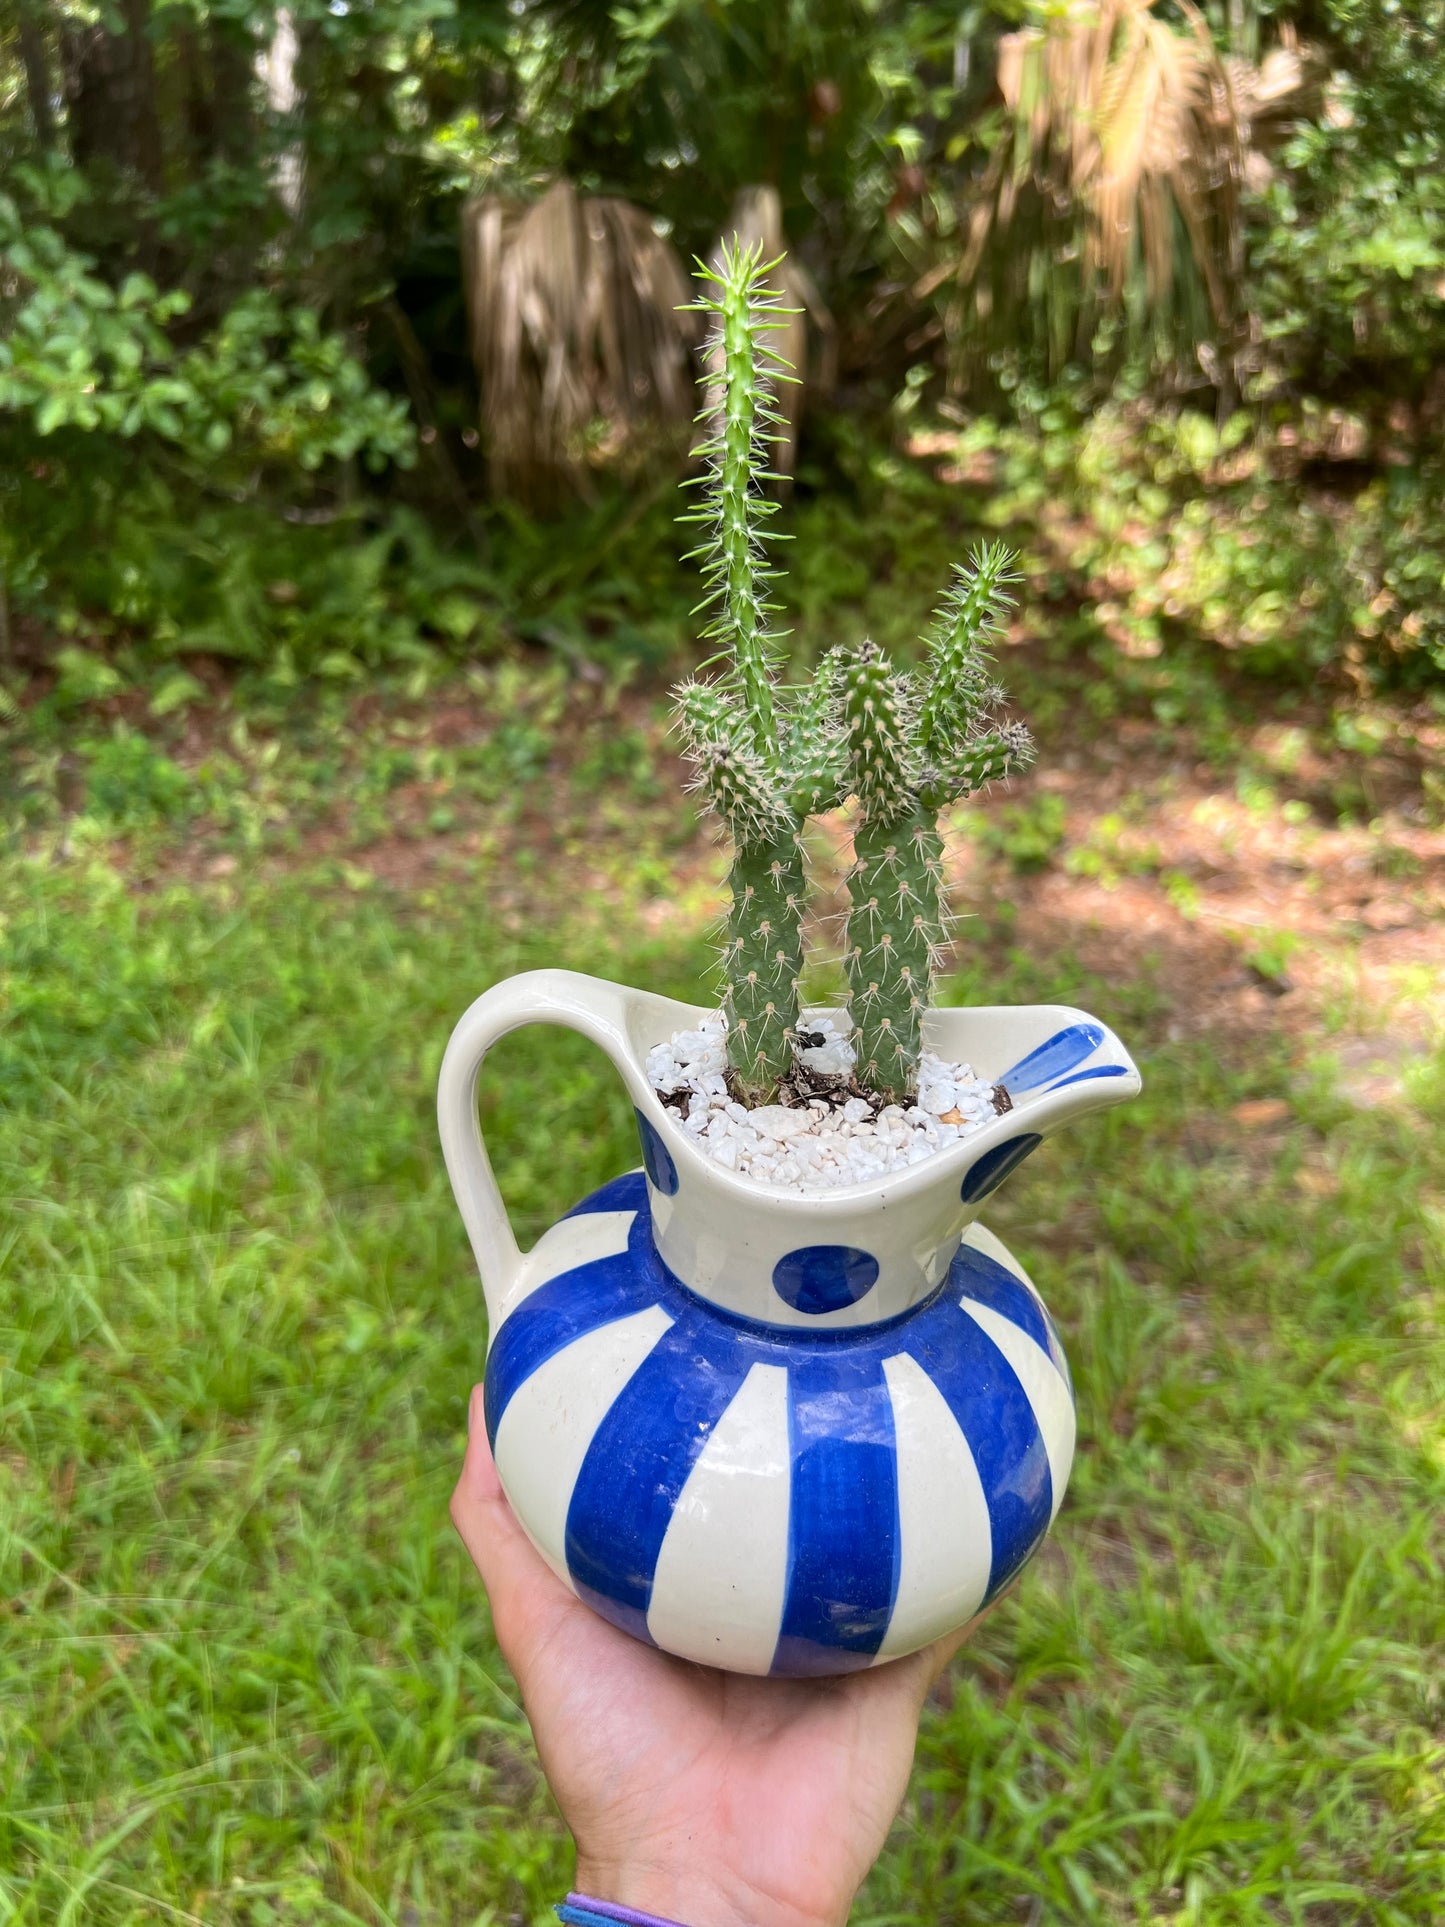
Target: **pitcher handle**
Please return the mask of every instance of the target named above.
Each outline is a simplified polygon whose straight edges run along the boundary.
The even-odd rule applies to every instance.
[[[616,1066],[635,1104],[651,1098],[633,1057],[626,1030],[625,992],[618,986],[577,972],[549,969],[518,974],[492,987],[472,1003],[455,1027],[443,1059],[438,1086],[438,1122],[446,1168],[477,1264],[493,1329],[504,1319],[519,1283],[524,1259],[514,1237],[481,1133],[476,1100],[478,1078],[486,1054],[501,1037],[532,1022],[571,1028],[598,1045]]]

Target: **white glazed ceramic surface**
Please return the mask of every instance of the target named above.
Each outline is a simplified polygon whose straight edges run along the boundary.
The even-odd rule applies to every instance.
[[[1137,1095],[1141,1078],[1114,1033],[1085,1013],[1066,1006],[999,1006],[930,1011],[925,1021],[925,1044],[947,1060],[968,1062],[979,1077],[998,1079],[1061,1036],[1074,1038],[1074,1050],[1060,1053],[1068,1068],[1036,1085],[1011,1090],[1014,1107],[985,1129],[909,1169],[858,1185],[801,1195],[772,1189],[718,1165],[683,1133],[646,1078],[648,1050],[707,1014],[696,1007],[570,972],[540,970],[511,978],[484,994],[465,1013],[454,1033],[442,1068],[439,1107],[442,1141],[457,1198],[478,1261],[493,1322],[498,1324],[525,1288],[527,1265],[516,1246],[475,1125],[475,1086],[482,1059],[498,1038],[525,1023],[556,1023],[586,1035],[611,1056],[639,1116],[658,1252],[673,1275],[702,1296],[743,1317],[811,1329],[872,1324],[907,1311],[941,1284],[966,1225],[977,1218],[984,1196],[1044,1139],[1072,1120]],[[818,1247],[860,1250],[876,1260],[879,1276],[863,1298],[822,1315],[795,1309],[774,1288],[774,1271],[789,1254]],[[993,1158],[992,1182],[966,1198],[969,1174]]]
[[[1047,1313],[1018,1264],[975,1220],[984,1196],[1068,1120],[1136,1094],[1140,1076],[1117,1038],[1088,1014],[1062,1006],[1002,1007],[929,1013],[928,1046],[1009,1088],[1014,1107],[978,1134],[900,1173],[813,1195],[777,1192],[715,1164],[681,1130],[645,1078],[647,1051],[704,1013],[671,1000],[562,971],[514,977],[480,997],[458,1024],[443,1062],[438,1110],[448,1170],[483,1279],[492,1324],[485,1404],[500,1476],[516,1513],[552,1570],[617,1625],[678,1655],[747,1672],[810,1674],[845,1670],[906,1653],[973,1617],[1031,1557],[1058,1508],[1073,1457],[1074,1415],[1067,1365]],[[499,1037],[527,1022],[557,1022],[590,1037],[612,1057],[636,1109],[646,1171],[618,1179],[582,1203],[524,1256],[516,1248],[477,1127],[476,1080],[484,1055]]]

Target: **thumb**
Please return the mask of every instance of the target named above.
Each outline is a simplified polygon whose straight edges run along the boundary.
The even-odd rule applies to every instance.
[[[469,1412],[469,1437],[463,1466],[451,1500],[450,1515],[481,1577],[489,1598],[496,1637],[514,1673],[524,1672],[528,1653],[576,1603],[571,1593],[552,1572],[522,1530],[505,1496],[488,1441],[481,1385],[472,1391]]]

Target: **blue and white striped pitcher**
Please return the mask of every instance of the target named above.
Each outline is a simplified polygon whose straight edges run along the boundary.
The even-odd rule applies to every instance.
[[[566,971],[514,976],[477,999],[455,1029],[440,1073],[439,1122],[449,1175],[479,1265],[490,1318],[485,1414],[501,1481],[516,1515],[549,1567],[598,1612],[633,1635],[687,1659],[750,1674],[832,1675],[907,1654],[975,1617],[1036,1552],[1064,1497],[1076,1424],[1068,1366],[1048,1312],[1022,1268],[975,1218],[983,1200],[1043,1139],[1071,1119],[1137,1094],[1141,1077],[1115,1035],[1084,1012],[1055,1006],[936,1010],[926,1017],[925,1046],[1006,1087],[1013,1107],[985,1129],[913,1166],[847,1187],[801,1195],[774,1190],[716,1164],[677,1127],[645,1076],[648,1051],[704,1014],[672,1000]],[[532,1021],[565,1025],[596,1041],[617,1065],[637,1113],[644,1166],[591,1194],[523,1255],[514,1241],[478,1128],[475,1083],[486,1052],[501,1035]]]

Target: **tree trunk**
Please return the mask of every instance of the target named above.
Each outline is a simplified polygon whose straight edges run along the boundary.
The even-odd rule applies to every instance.
[[[256,55],[255,42],[242,23],[212,15],[208,29],[209,61],[212,78],[212,114],[217,154],[235,163],[244,163],[251,158],[254,136],[252,105],[253,65]]]
[[[18,28],[21,57],[26,79],[27,98],[37,144],[46,153],[54,148],[55,128],[51,97],[50,66],[41,22],[30,0],[21,0],[18,12]]]
[[[276,11],[274,33],[265,51],[256,58],[257,73],[264,86],[271,115],[284,124],[296,124],[304,98],[296,76],[300,47],[295,18],[290,8],[283,5]],[[303,142],[296,138],[278,151],[273,168],[273,185],[280,201],[293,220],[298,219],[303,207],[305,188],[305,150]]]
[[[155,195],[163,194],[165,189],[164,150],[157,102],[152,47],[149,30],[150,20],[149,0],[123,0],[134,78],[134,134],[137,171]]]
[[[178,11],[171,24],[170,31],[177,59],[181,104],[181,122],[184,128],[189,173],[193,177],[203,170],[216,146],[216,115],[204,47],[194,17]]]
[[[124,0],[125,31],[113,34],[102,23],[64,30],[63,49],[73,159],[78,167],[135,174],[154,195],[164,190],[164,164],[149,34],[149,0]]]

